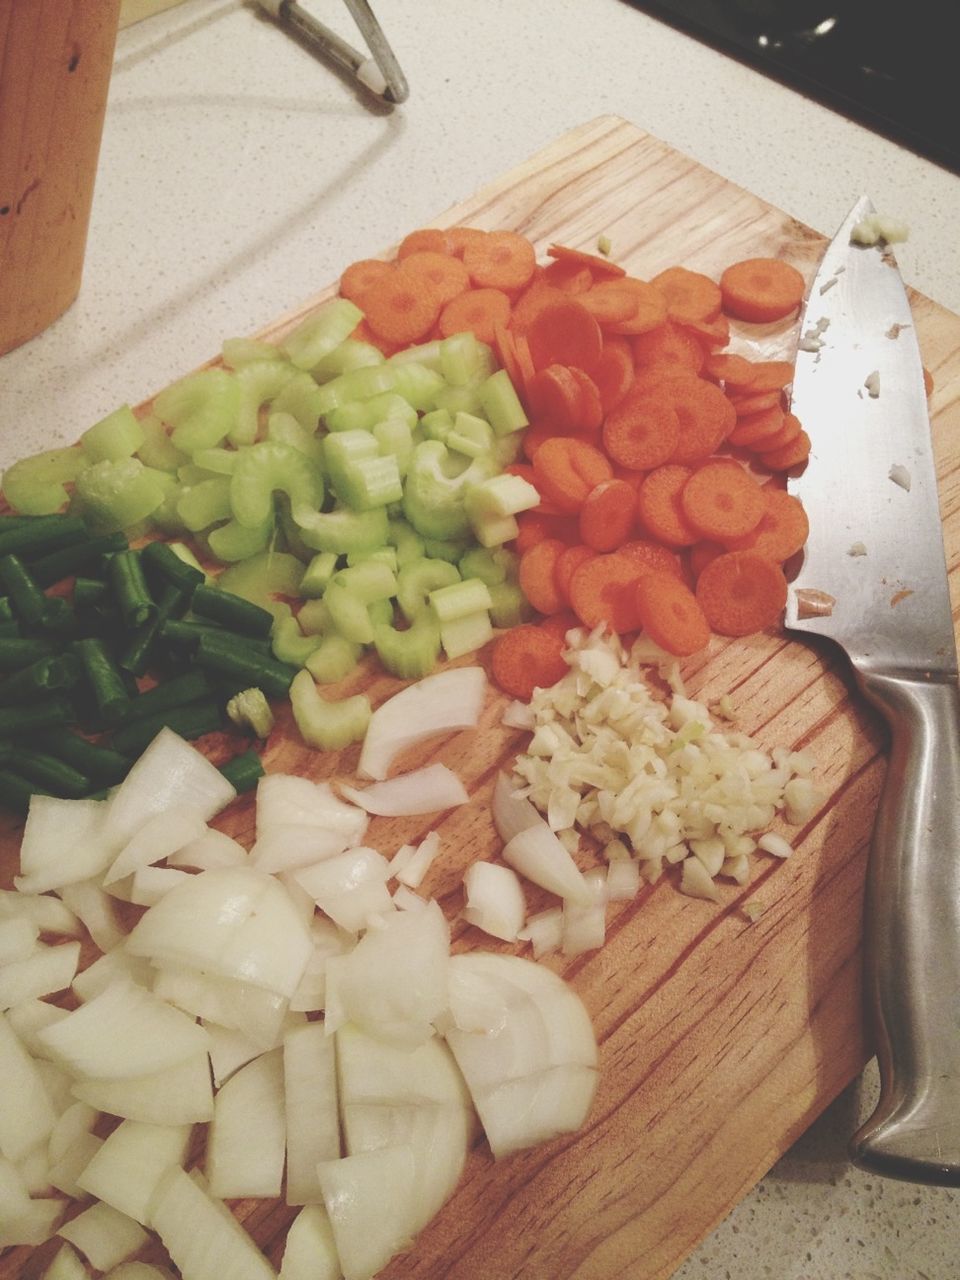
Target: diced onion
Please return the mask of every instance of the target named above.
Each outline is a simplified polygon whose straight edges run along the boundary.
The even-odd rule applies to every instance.
[[[469,799],[468,793],[459,778],[446,765],[435,763],[361,789],[341,783],[341,790],[345,797],[367,812],[382,816],[401,816],[437,812],[461,805]]]
[[[430,737],[473,727],[477,724],[484,702],[487,685],[486,673],[481,666],[450,669],[433,674],[406,688],[379,706],[372,714],[361,751],[358,770],[361,776],[375,780],[385,780],[392,763],[403,750]]]
[[[494,937],[510,942],[516,941],[526,915],[526,905],[520,880],[511,868],[484,861],[476,861],[470,865],[464,878],[466,897],[464,917],[468,922]]]

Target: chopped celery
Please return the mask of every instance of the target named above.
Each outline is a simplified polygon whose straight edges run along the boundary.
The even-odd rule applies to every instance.
[[[319,641],[316,635],[304,635],[296,618],[289,615],[276,621],[271,633],[271,646],[274,657],[279,661],[302,667],[311,653],[318,647]]]
[[[414,446],[413,434],[410,425],[401,418],[387,418],[373,425],[371,431],[378,444],[380,454],[384,456],[392,456],[396,461],[399,474],[402,478],[406,475],[413,452]]]
[[[444,560],[423,558],[403,566],[397,576],[396,598],[401,611],[408,622],[412,622],[428,609],[430,593],[438,589],[447,588],[460,582],[460,572],[454,564]]]
[[[81,434],[80,443],[84,453],[91,462],[106,460],[116,460],[134,455],[144,442],[145,434],[141,425],[129,405],[122,405]]]
[[[389,520],[388,529],[388,540],[390,545],[396,549],[396,560],[398,568],[424,556],[424,541],[403,518],[394,518]]]
[[[438,539],[424,538],[424,555],[429,558],[449,561],[450,563],[457,564],[470,545],[470,540],[466,538],[456,539]]]
[[[332,582],[345,589],[359,600],[366,605],[379,600],[388,600],[395,596],[398,588],[397,577],[386,564],[373,560],[366,561],[340,570],[334,575]]]
[[[272,611],[275,603],[272,599],[273,594],[292,596],[297,596],[304,569],[303,565],[294,557],[277,551],[263,551],[225,570],[216,581],[220,587]]]
[[[483,547],[494,547],[513,540],[518,536],[519,527],[514,516],[480,515],[471,520],[472,528],[477,540]]]
[[[383,393],[393,391],[397,384],[397,367],[385,362],[348,371],[319,386],[318,402],[321,406],[321,413],[325,415],[354,401],[366,400]]]
[[[304,571],[300,586],[300,594],[309,599],[321,597],[337,567],[337,557],[335,553],[322,551],[314,555]]]
[[[515,462],[521,453],[521,437],[519,431],[498,437],[494,441],[493,456],[499,468],[504,468]]]
[[[610,239],[607,235],[603,234],[597,238],[597,251],[605,256],[609,256],[612,252],[612,243]]]
[[[311,511],[304,508],[294,508],[292,514],[305,544],[313,550],[330,551],[338,555],[365,550],[373,550],[385,544],[387,538],[388,520],[385,508],[378,508],[365,512],[356,512],[346,509],[339,509],[328,512]]]
[[[478,384],[471,383],[460,386],[445,385],[437,390],[433,398],[433,404],[436,409],[446,409],[452,416],[459,412],[464,412],[479,415],[483,413]]]
[[[271,402],[271,411],[291,414],[303,427],[312,432],[318,427],[322,414],[321,390],[310,373],[298,372],[287,382]]]
[[[139,421],[144,437],[135,455],[147,466],[157,470],[173,472],[187,461],[187,456],[174,446],[166,429],[160,419],[154,415],[149,414]]]
[[[331,621],[328,608],[321,598],[307,599],[297,612],[297,620],[304,635],[320,635],[331,629]]]
[[[434,398],[438,391],[446,385],[441,374],[425,365],[411,361],[398,363],[393,366],[395,371],[395,389],[411,406],[420,411],[434,407]]]
[[[325,382],[343,373],[350,372],[356,369],[384,363],[383,353],[373,344],[348,337],[313,366],[311,372],[317,382]]]
[[[374,627],[374,647],[383,666],[392,674],[402,679],[421,679],[433,670],[440,655],[440,626],[431,611],[424,609],[406,630],[399,630],[386,623]]]
[[[301,321],[281,342],[281,348],[291,362],[300,369],[306,370],[311,369],[332,352],[350,335],[362,318],[362,312],[355,304],[344,298],[334,298],[323,304],[318,310]]]
[[[446,540],[462,537],[469,532],[470,524],[464,505],[464,496],[469,488],[494,474],[493,463],[487,458],[475,458],[458,474],[449,474],[454,460],[444,445],[438,441],[427,440],[416,446],[408,470],[403,498],[403,511],[409,523],[424,537]]]
[[[264,340],[241,337],[224,339],[221,348],[221,353],[224,364],[229,368],[234,369],[256,361],[282,358],[282,353],[277,346]]]
[[[205,579],[207,578],[206,572],[191,549],[185,543],[178,541],[173,541],[167,544],[170,551],[174,554],[185,564],[203,574]]]
[[[255,687],[240,691],[226,703],[226,716],[239,728],[249,728],[258,738],[267,739],[274,725],[274,716],[268,701],[262,690]]]
[[[188,488],[208,480],[218,478],[215,473],[211,473],[205,468],[193,462],[188,462],[177,468],[176,479],[183,488]]]
[[[486,417],[495,431],[499,434],[504,435],[521,429],[530,423],[506,370],[501,369],[487,377],[481,385],[479,391],[480,401]]]
[[[267,441],[291,446],[299,452],[305,455],[315,467],[322,468],[323,460],[322,441],[309,429],[303,426],[293,414],[283,411],[271,412],[268,418],[266,432]]]
[[[441,408],[433,410],[423,415],[420,425],[426,439],[441,441],[445,443],[448,435],[453,428],[454,417],[448,409]]]
[[[357,552],[347,555],[347,566],[350,567],[368,562],[374,562],[386,565],[395,575],[398,569],[398,564],[396,548],[390,546],[386,546],[373,551]]]
[[[429,602],[441,624],[481,611],[487,611],[493,603],[487,585],[477,577],[463,580],[432,590],[429,594]]]
[[[335,488],[347,463],[361,459],[379,457],[379,446],[375,436],[368,429],[356,428],[327,435],[322,441],[324,464]]]
[[[538,490],[521,476],[503,473],[485,480],[470,490],[466,498],[467,511],[471,518],[491,516],[511,516],[538,506],[541,500]]]
[[[493,625],[499,628],[510,628],[533,618],[533,611],[517,583],[510,580],[490,585],[489,590],[492,602],[489,614]]]
[[[497,552],[486,548],[479,547],[470,549],[459,561],[459,570],[464,579],[475,578],[480,580],[490,587],[506,581],[508,574],[508,567]]]
[[[471,332],[464,332],[447,338],[441,343],[440,360],[440,371],[449,386],[462,386],[490,375],[495,366],[491,349]]]
[[[493,630],[487,609],[481,609],[474,612],[462,615],[440,624],[441,643],[447,658],[451,660],[477,650],[493,638]]]
[[[351,592],[334,578],[325,592],[323,599],[327,606],[332,624],[345,638],[356,644],[363,645],[369,644],[373,641],[374,625],[369,613],[367,603]]]
[[[73,482],[90,463],[79,446],[44,451],[15,462],[2,475],[2,489],[4,496],[15,512],[26,515],[48,515],[57,513],[67,500],[66,483]]]
[[[79,474],[76,481],[75,496],[92,532],[103,533],[124,530],[149,517],[164,500],[167,492],[164,482],[169,474],[148,469],[137,458],[128,458],[115,461],[106,460],[91,465]]]
[[[400,502],[403,496],[403,484],[397,459],[392,453],[382,456],[352,460],[343,466],[337,486],[338,495],[351,509],[362,512]]]
[[[191,485],[182,490],[177,505],[177,513],[188,531],[198,532],[230,517],[231,513],[231,482],[229,477],[221,476]]]
[[[412,430],[417,424],[417,411],[401,396],[391,390],[363,399],[358,399],[345,404],[326,415],[325,422],[328,428],[333,431],[356,429],[371,430],[380,422],[390,419],[402,419]]]
[[[369,701],[365,695],[357,695],[337,701],[326,701],[320,694],[309,670],[303,670],[295,676],[290,687],[289,695],[295,721],[303,739],[307,744],[323,750],[337,750],[363,739],[370,720],[371,710]]]
[[[196,451],[193,456],[193,461],[196,467],[217,475],[228,476],[232,474],[236,466],[239,454],[237,450],[215,447]]]
[[[260,360],[242,366],[233,375],[239,387],[239,399],[236,420],[229,433],[229,439],[234,446],[251,445],[256,440],[259,430],[259,415],[262,407],[271,403],[290,380],[296,376],[296,370],[284,361],[270,360]]]
[[[260,527],[273,511],[273,496],[276,491],[286,493],[295,509],[317,510],[322,503],[324,494],[323,478],[318,468],[293,446],[272,441],[264,441],[241,449],[230,482],[230,503],[234,517],[242,525],[253,528]]]
[[[433,340],[399,350],[390,357],[391,363],[408,363],[413,362],[424,366],[436,372],[442,372],[441,368],[443,340]]]
[[[381,624],[392,624],[395,620],[394,604],[392,598],[383,598],[371,602],[367,607],[370,620],[374,627]]]
[[[321,683],[330,683],[344,678],[357,667],[363,648],[333,630],[321,636],[318,645],[307,658],[305,664],[306,668],[315,679]]]
[[[337,433],[359,430],[367,431],[372,427],[371,416],[367,409],[367,402],[358,400],[346,403],[324,415],[324,424],[329,432]]]
[[[274,517],[270,514],[260,527],[247,527],[232,519],[207,534],[207,541],[210,551],[219,561],[232,563],[245,560],[267,550],[275,531]]]
[[[235,427],[240,406],[240,386],[231,372],[220,367],[196,371],[168,387],[157,396],[153,405],[153,412],[171,428],[171,441],[175,447],[185,453],[192,453],[198,449],[217,446]]]
[[[490,425],[483,419],[469,413],[457,412],[452,427],[445,438],[448,448],[472,458],[476,458],[491,451],[494,443],[494,434]]]

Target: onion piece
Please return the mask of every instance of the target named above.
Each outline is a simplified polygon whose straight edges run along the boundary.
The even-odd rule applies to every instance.
[[[130,838],[102,878],[102,883],[105,888],[142,867],[158,863],[189,843],[202,837],[207,831],[206,821],[201,811],[182,807],[170,812],[163,811],[146,820]]]
[[[395,910],[386,885],[390,865],[376,850],[361,846],[311,866],[294,871],[294,877],[321,909],[342,928],[350,932],[357,932],[366,926],[371,917]]]
[[[469,799],[468,793],[459,778],[446,765],[435,763],[361,789],[341,783],[341,791],[348,799],[368,812],[381,816],[403,816],[437,812],[461,805]]]
[[[476,861],[470,865],[464,878],[466,903],[463,915],[468,922],[494,937],[510,942],[516,941],[526,915],[526,903],[519,878],[511,868],[484,861]]]
[[[248,1197],[277,1198],[281,1190],[285,1153],[283,1050],[278,1048],[261,1055],[236,1071],[215,1095],[213,1119],[207,1137],[204,1166],[210,1194],[221,1199]]]
[[[172,1165],[183,1165],[187,1157],[192,1127],[186,1124],[173,1126],[146,1124],[125,1119],[104,1141],[77,1179],[79,1188],[146,1227],[149,1204],[161,1175]]]
[[[25,958],[36,950],[39,936],[39,928],[34,922],[25,917],[12,917],[0,920],[0,966]]]
[[[208,1122],[213,1116],[213,1095],[208,1054],[203,1051],[172,1067],[125,1079],[107,1079],[85,1078],[77,1080],[73,1086],[74,1096],[109,1114],[146,1123],[175,1125]]]
[[[506,845],[516,834],[542,823],[543,819],[531,801],[524,797],[514,794],[513,785],[507,774],[502,771],[498,773],[492,797],[491,806],[492,817],[499,837]]]
[[[363,811],[339,798],[328,782],[315,782],[297,775],[268,774],[259,779],[256,797],[256,827],[258,839],[275,828],[300,827],[313,827],[325,832],[338,833],[344,837],[344,847],[358,844],[366,832],[368,821]]]
[[[0,1009],[5,1010],[17,1004],[65,990],[71,985],[77,970],[80,956],[80,941],[73,941],[51,946],[40,944],[32,954],[9,962],[0,967]]]
[[[307,1204],[294,1220],[287,1232],[278,1280],[342,1280],[342,1271],[328,1216],[322,1204]]]
[[[344,1280],[371,1280],[397,1252],[409,1245],[415,1232],[414,1182],[416,1165],[413,1151],[407,1146],[396,1145],[320,1163],[318,1174],[343,1273]]]
[[[26,894],[37,894],[98,876],[116,855],[118,844],[106,835],[106,820],[110,802],[90,799],[68,800],[50,796],[36,795],[31,797],[20,846],[20,875],[14,878],[15,889]]]
[[[560,948],[562,937],[563,912],[562,907],[556,906],[529,916],[517,935],[518,941],[531,941],[534,959],[538,959],[543,955]]]
[[[340,1127],[334,1038],[328,1035],[322,1022],[309,1022],[289,1031],[283,1039],[282,1056],[286,1142],[286,1175],[285,1192],[287,1205],[302,1205],[319,1201],[320,1186],[316,1171],[318,1162],[336,1158],[340,1155]]]
[[[531,826],[517,833],[503,848],[502,855],[504,861],[527,879],[567,900],[587,907],[593,902],[593,895],[581,872],[564,846],[542,818],[536,826]]]
[[[410,889],[415,889],[420,886],[440,850],[440,837],[438,831],[430,831],[418,845],[414,847],[412,855],[394,875],[401,886],[405,886]]]
[[[201,836],[190,842],[167,857],[167,867],[188,868],[200,871],[227,866],[247,865],[248,859],[247,851],[240,843],[217,829],[208,827]]]
[[[0,920],[15,918],[26,919],[33,923],[39,931],[67,936],[79,936],[81,929],[80,920],[57,898],[45,893],[32,893],[16,890],[0,890]]]
[[[392,762],[401,751],[430,737],[474,727],[478,722],[486,694],[487,678],[483,667],[473,666],[450,669],[435,673],[405,688],[382,704],[373,712],[362,747],[358,767],[360,776],[376,780],[385,780]]]
[[[172,1261],[186,1280],[276,1280],[276,1273],[252,1239],[225,1205],[211,1195],[198,1179],[173,1165],[161,1179],[149,1210],[151,1225],[158,1234]]]
[[[81,921],[95,944],[102,952],[107,953],[124,941],[125,936],[115,903],[96,881],[92,879],[66,885],[58,891],[67,908]]]
[[[100,1271],[107,1271],[129,1258],[143,1247],[149,1239],[146,1231],[132,1219],[102,1202],[96,1202],[58,1229],[58,1234],[71,1243],[83,1254],[94,1268]]]

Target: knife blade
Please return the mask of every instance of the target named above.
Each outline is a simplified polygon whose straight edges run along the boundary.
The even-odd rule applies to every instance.
[[[864,977],[866,1012],[872,1027],[882,1086],[876,1108],[850,1140],[853,1163],[886,1176],[933,1184],[960,1186],[960,693],[957,681],[957,657],[923,369],[909,300],[890,246],[854,244],[853,229],[875,211],[867,196],[860,198],[827,248],[805,304],[790,406],[812,438],[809,462],[787,485],[808,511],[811,529],[801,567],[788,592],[786,624],[796,631],[828,637],[846,651],[860,690],[886,720],[890,739],[886,777],[873,828],[864,906]]]

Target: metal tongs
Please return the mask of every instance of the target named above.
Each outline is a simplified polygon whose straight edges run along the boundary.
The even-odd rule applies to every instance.
[[[389,103],[402,103],[410,95],[406,79],[378,22],[366,0],[344,0],[368,47],[369,55],[364,55],[311,15],[295,0],[258,0],[260,7],[282,24],[288,25],[312,51],[327,59],[352,76],[370,92]]]

